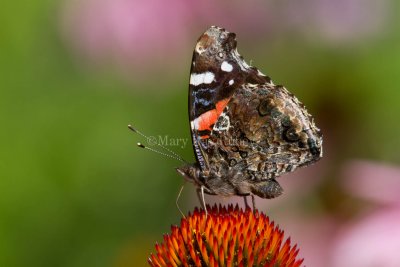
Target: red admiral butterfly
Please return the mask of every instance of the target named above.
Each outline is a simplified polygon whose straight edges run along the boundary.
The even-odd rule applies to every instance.
[[[194,50],[190,76],[189,95],[189,114],[193,146],[197,161],[192,164],[188,164],[176,169],[184,178],[196,185],[204,200],[204,193],[225,196],[242,196],[253,195],[269,199],[279,196],[283,191],[276,178],[285,173],[291,172],[300,167],[309,165],[322,158],[322,136],[313,119],[299,100],[283,86],[276,85],[256,68],[247,64],[237,50],[236,35],[213,25],[199,39]]]

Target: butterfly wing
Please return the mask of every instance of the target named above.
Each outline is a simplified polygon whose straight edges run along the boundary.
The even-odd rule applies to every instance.
[[[235,34],[218,27],[212,26],[199,38],[194,50],[190,76],[189,93],[189,115],[191,127],[192,139],[197,161],[203,171],[207,171],[209,167],[209,151],[208,143],[215,124],[227,106],[235,92],[245,83],[249,83],[264,84],[270,82],[270,78],[260,73],[257,69],[247,65],[238,53],[236,49],[237,43],[235,38]]]
[[[297,98],[283,87],[274,85],[271,80],[256,68],[248,65],[237,52],[235,35],[219,27],[210,27],[199,39],[194,50],[190,76],[189,97],[189,113],[193,145],[198,163],[179,169],[183,176],[205,190],[206,193],[229,196],[254,194],[264,198],[274,198],[283,191],[274,178],[284,173],[292,171],[298,167],[307,165],[319,159],[322,155],[322,137],[312,118]]]
[[[293,171],[298,167],[308,165],[319,159],[322,153],[321,146],[322,141],[320,131],[315,125],[313,119],[298,99],[283,87],[270,84],[257,85],[243,84],[235,93],[215,124],[210,136],[209,147],[213,146],[215,148],[208,150],[214,153],[211,158],[216,160],[215,165],[220,165],[225,161],[228,166],[241,172],[252,180],[259,180],[272,179],[284,173]]]

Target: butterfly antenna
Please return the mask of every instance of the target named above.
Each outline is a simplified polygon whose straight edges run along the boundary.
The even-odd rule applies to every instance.
[[[177,157],[176,157],[173,155],[168,154],[158,150],[152,148],[144,145],[138,141],[137,146],[141,148],[146,149],[153,152],[170,158],[186,163],[187,162],[184,162],[181,158]]]
[[[170,154],[165,153],[155,149],[151,148],[140,143],[137,143],[138,147],[140,147],[151,151],[168,157],[178,160],[184,163],[188,163],[187,161],[183,159],[183,158],[173,151],[160,144],[155,140],[152,140],[152,144],[153,143],[158,146],[170,153]],[[135,133],[136,133],[143,137],[147,140],[150,140],[150,138],[135,128],[131,125],[128,125],[128,128]]]

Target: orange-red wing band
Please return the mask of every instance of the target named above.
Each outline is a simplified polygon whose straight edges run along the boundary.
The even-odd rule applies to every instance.
[[[196,119],[198,123],[197,122],[198,128],[195,130],[200,131],[211,131],[212,129],[211,127],[217,122],[218,118],[221,114],[228,103],[230,99],[231,98],[226,98],[221,100],[216,103],[216,108],[208,111],[202,114]],[[203,139],[209,138],[209,135],[204,135],[200,137]]]

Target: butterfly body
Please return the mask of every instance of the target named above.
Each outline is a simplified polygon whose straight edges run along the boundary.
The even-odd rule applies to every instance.
[[[246,63],[236,50],[236,35],[214,25],[200,37],[194,50],[189,87],[189,114],[193,145],[197,162],[180,167],[176,170],[186,179],[203,189],[205,193],[224,196],[237,196],[256,195],[263,198],[273,198],[279,196],[283,191],[276,178],[285,173],[291,172],[300,167],[312,164],[322,157],[322,135],[302,103],[283,86],[274,85],[270,78]]]

